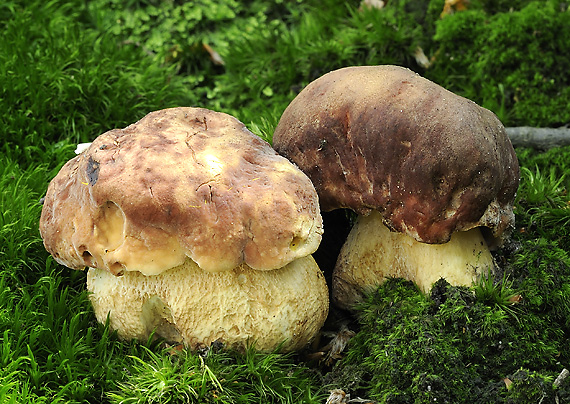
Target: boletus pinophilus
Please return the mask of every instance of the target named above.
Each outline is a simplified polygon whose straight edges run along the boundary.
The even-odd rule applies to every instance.
[[[519,167],[514,150],[499,119],[490,111],[465,98],[457,95],[405,68],[394,66],[364,66],[339,69],[317,79],[304,88],[284,111],[273,136],[273,146],[279,153],[293,161],[312,181],[318,193],[323,212],[346,207],[359,214],[333,270],[332,299],[339,307],[350,308],[367,292],[388,277],[402,277],[412,280],[425,292],[441,277],[455,285],[468,285],[495,266],[487,243],[500,243],[514,223],[513,203],[519,180]]]
[[[316,191],[307,176],[231,115],[198,108],[174,108],[153,112],[128,127],[109,131],[99,136],[85,150],[65,164],[49,185],[40,220],[40,231],[46,248],[59,263],[74,269],[88,268],[87,286],[97,319],[104,323],[108,317],[111,326],[121,338],[145,340],[152,334],[196,349],[219,340],[229,347],[244,348],[248,343],[260,350],[273,350],[282,343],[285,351],[303,348],[318,333],[328,313],[328,289],[322,273],[311,256],[321,242],[322,224]]]

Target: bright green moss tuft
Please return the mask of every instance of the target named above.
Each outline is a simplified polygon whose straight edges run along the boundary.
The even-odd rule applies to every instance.
[[[570,247],[570,180],[567,165],[570,160],[570,147],[564,147],[550,150],[542,154],[530,149],[521,149],[517,150],[518,157],[522,167],[521,172],[521,183],[518,191],[516,212],[518,232],[513,233],[516,239],[532,239],[545,238],[555,241],[559,247],[568,251]]]
[[[250,348],[243,354],[221,350],[221,344],[219,349],[214,346],[199,353],[169,349],[156,353],[148,349],[143,349],[138,356],[129,357],[127,369],[129,376],[119,383],[116,390],[105,395],[112,404],[137,403],[142,404],[149,403],[263,403],[267,402],[292,403],[322,403],[325,397],[321,394],[314,394],[317,377],[309,372],[304,366],[293,366],[290,360],[290,356],[277,353],[261,354]]]

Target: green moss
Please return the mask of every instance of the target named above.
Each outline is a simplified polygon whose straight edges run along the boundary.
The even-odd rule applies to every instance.
[[[514,256],[511,271],[515,285],[522,291],[526,309],[535,313],[553,324],[561,324],[565,327],[557,332],[567,334],[570,330],[570,257],[567,250],[561,249],[556,242],[541,238],[537,240],[522,241],[519,251]],[[560,352],[566,360],[570,359],[570,352]],[[546,327],[542,332],[547,332],[551,327]]]
[[[108,393],[107,397],[111,403],[121,404],[132,403],[226,403],[264,403],[271,402],[294,403],[323,403],[323,395],[313,393],[318,378],[304,367],[292,365],[290,356],[276,353],[260,354],[252,348],[243,354],[218,350],[215,347],[197,354],[187,351],[163,350],[160,354],[144,348],[138,357],[131,357],[128,366],[129,376],[119,383],[117,390]]]
[[[74,142],[87,141],[109,129],[128,125],[151,110],[180,105],[195,105],[231,113],[245,122],[251,129],[269,139],[283,109],[305,84],[330,70],[349,65],[393,63],[409,67],[497,112],[507,125],[555,125],[568,122],[568,9],[564,1],[472,0],[466,11],[440,18],[444,0],[389,0],[384,8],[359,11],[360,0],[235,1],[77,0],[30,1],[8,0],[0,6],[0,174],[0,402],[54,403],[171,401],[232,402],[325,402],[319,369],[310,369],[295,356],[229,352],[173,353],[156,345],[120,341],[104,326],[98,326],[88,303],[84,273],[66,270],[49,258],[37,233],[41,199],[50,178],[73,153]],[[553,389],[552,381],[570,362],[570,297],[569,176],[570,148],[541,152],[517,150],[524,172],[516,204],[517,225],[510,243],[495,254],[502,269],[471,289],[452,287],[440,281],[429,296],[423,295],[411,283],[390,279],[361,307],[360,328],[346,356],[325,378],[332,387],[342,387],[354,397],[373,397],[387,403],[478,402],[482,403],[570,401],[570,377]],[[426,70],[417,64],[412,52],[419,46],[434,63]],[[202,44],[207,43],[220,54],[226,65],[216,65]],[[512,381],[508,390],[504,378]]]
[[[455,13],[437,22],[437,29],[434,39],[437,45],[437,52],[434,62],[427,75],[437,81],[494,111],[506,125],[557,126],[570,121],[570,113],[566,107],[566,100],[570,98],[570,82],[566,73],[570,68],[570,61],[564,56],[570,52],[570,26],[567,22],[570,14],[564,2],[554,0],[545,2],[530,2],[519,10],[490,14],[481,9]]]
[[[0,89],[1,151],[24,165],[42,161],[52,161],[46,154],[56,142],[62,141],[75,143],[89,141],[104,131],[117,127],[125,127],[151,110],[192,102],[191,95],[184,86],[184,80],[174,77],[175,67],[167,67],[145,56],[145,52],[134,44],[118,42],[109,32],[100,32],[82,24],[84,3],[79,1],[71,2],[30,2],[25,6],[13,4],[10,12],[0,24],[0,80],[3,84]]]
[[[517,371],[512,375],[507,378],[512,382],[509,388],[509,393],[506,402],[514,404],[518,403],[547,402],[555,402],[555,389],[553,385],[554,379],[552,375],[547,375],[536,372],[532,372],[522,369]]]
[[[430,296],[422,295],[412,283],[392,278],[383,284],[361,307],[361,330],[353,340],[348,355],[338,366],[336,373],[341,373],[343,367],[358,363],[365,374],[359,375],[358,386],[364,387],[370,396],[382,402],[395,402],[413,398],[418,404],[436,401],[453,403],[472,402],[498,402],[511,393],[496,383],[522,367],[544,374],[557,369],[565,336],[552,327],[552,318],[533,308],[524,305],[507,307],[511,303],[477,298],[473,290],[451,286],[442,280],[435,285]]]
[[[540,170],[545,172],[552,168],[556,170],[556,175],[559,176],[565,174],[570,157],[570,146],[566,146],[548,150],[549,151],[539,151],[527,148],[520,148],[516,150],[517,157],[521,165],[529,168],[538,167]]]
[[[563,249],[570,250],[570,195],[568,191],[570,187],[567,165],[570,160],[570,147],[564,147],[541,153],[528,149],[516,150],[521,164],[521,182],[517,196],[516,209],[518,231],[513,234],[516,239],[531,239],[546,238],[554,241]]]
[[[396,64],[418,68],[413,55],[414,50],[431,39],[423,33],[424,25],[429,26],[427,3],[415,0],[396,0],[384,9],[359,9],[360,1],[342,2],[334,0],[321,2],[310,1],[303,3],[302,13],[290,13],[288,19],[268,20],[255,31],[245,29],[232,43],[224,57],[226,61],[226,74],[220,77],[215,94],[223,100],[223,106],[247,121],[260,121],[255,116],[247,114],[253,110],[268,120],[268,138],[281,113],[298,92],[311,81],[332,70],[351,65],[376,64]]]

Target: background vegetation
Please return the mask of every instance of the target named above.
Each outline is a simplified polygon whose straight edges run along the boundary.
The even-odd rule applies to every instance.
[[[388,282],[361,307],[357,322],[351,325],[359,330],[343,359],[330,368],[293,355],[226,352],[218,349],[195,353],[165,348],[161,343],[119,341],[106,327],[96,324],[85,290],[85,275],[59,266],[45,252],[37,229],[42,197],[50,180],[72,155],[76,143],[89,141],[108,129],[126,126],[153,110],[180,105],[200,106],[232,114],[268,141],[283,109],[303,86],[328,71],[348,65],[389,64],[403,65],[494,111],[507,126],[560,126],[570,123],[570,13],[564,0],[484,0],[458,1],[444,14],[444,0],[389,0],[383,9],[364,7],[359,1],[307,0],[192,1],[158,0],[5,0],[0,8],[0,403],[45,403],[307,402],[324,403],[331,388],[342,388],[349,394],[387,403],[468,402],[495,403],[570,402],[570,378],[555,384],[556,377],[570,365],[570,239],[569,176],[570,149],[517,150],[523,172],[516,208],[517,228],[511,241],[496,255],[503,272],[468,290],[440,282],[429,297],[418,292],[414,286],[398,280]]]

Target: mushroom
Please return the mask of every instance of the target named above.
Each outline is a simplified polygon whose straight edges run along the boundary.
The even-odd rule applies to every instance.
[[[274,132],[273,145],[278,152],[292,161],[311,178],[319,195],[321,209],[325,212],[346,207],[357,213],[357,218],[333,270],[332,299],[340,307],[349,308],[361,300],[363,295],[389,277],[404,277],[415,282],[423,291],[428,291],[433,283],[442,276],[455,285],[468,285],[495,265],[486,241],[500,245],[514,223],[513,203],[519,180],[519,169],[516,155],[503,126],[494,114],[471,101],[455,94],[405,68],[394,66],[364,66],[344,68],[328,73],[309,84],[286,108]]]
[[[282,350],[299,350],[313,339],[323,324],[328,312],[328,290],[323,275],[311,255],[318,247],[323,231],[316,190],[305,175],[232,116],[200,108],[171,108],[150,113],[125,129],[115,129],[98,136],[88,148],[65,164],[49,185],[40,220],[40,231],[46,248],[59,263],[73,269],[88,268],[87,285],[96,317],[101,322],[108,320],[121,338],[145,340],[153,333],[171,342],[178,342],[194,349],[219,341],[238,349],[254,343],[258,350],[272,350],[283,343]]]

